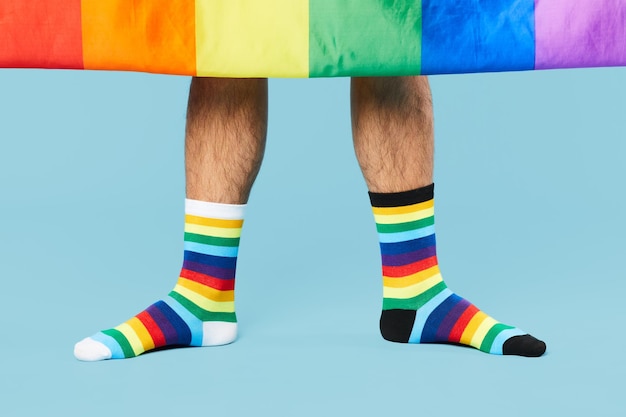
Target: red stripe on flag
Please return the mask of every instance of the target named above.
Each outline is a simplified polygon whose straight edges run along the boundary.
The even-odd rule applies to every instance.
[[[13,0],[1,0],[0,5],[0,67],[11,68],[56,68],[83,69],[82,29],[81,18],[81,0],[41,0],[35,1]]]

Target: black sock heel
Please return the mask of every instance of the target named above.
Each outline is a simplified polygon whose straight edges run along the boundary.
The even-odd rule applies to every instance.
[[[403,343],[408,343],[416,315],[416,310],[404,310],[396,309],[394,310],[383,310],[380,319],[380,330],[383,338],[389,341]]]

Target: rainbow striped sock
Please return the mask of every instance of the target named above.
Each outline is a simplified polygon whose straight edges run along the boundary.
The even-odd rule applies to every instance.
[[[433,184],[419,189],[397,193],[369,193],[379,236],[382,259],[384,301],[380,324],[381,333],[386,340],[405,343],[453,343],[471,346],[487,353],[529,356],[540,356],[545,352],[546,344],[517,328],[500,323],[481,311],[468,301],[450,291],[441,277],[437,261],[434,225]]]
[[[234,305],[234,289],[237,255],[245,205],[218,204],[187,199],[185,205],[184,263],[175,288],[166,297],[117,327],[102,331],[77,343],[73,352],[78,360],[89,361],[129,358],[153,349],[172,346],[210,346],[227,344],[236,340],[237,326]]]

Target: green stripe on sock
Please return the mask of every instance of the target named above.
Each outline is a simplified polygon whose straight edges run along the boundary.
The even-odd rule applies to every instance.
[[[220,246],[235,247],[239,246],[240,238],[227,238],[208,236],[191,233],[184,233],[184,240],[187,241],[215,246]]]
[[[136,356],[135,353],[127,339],[122,332],[116,329],[110,329],[106,330],[103,330],[102,333],[107,335],[113,338],[117,341],[121,348],[126,358],[132,357]]]
[[[421,70],[422,6],[420,0],[311,0],[309,4],[310,27],[309,52],[310,77],[328,76],[389,75],[412,75],[419,74]],[[368,22],[367,27],[363,27],[363,22]]]
[[[482,351],[489,353],[491,351],[492,345],[495,339],[500,332],[504,330],[514,328],[513,326],[509,326],[501,323],[498,323],[491,328],[487,333],[484,338],[479,349]]]
[[[426,218],[415,221],[403,223],[393,224],[376,224],[377,231],[380,233],[395,233],[408,231],[430,226],[434,225],[434,215]]]
[[[201,321],[218,321],[236,323],[236,313],[232,312],[213,312],[205,310],[198,306],[194,303],[175,291],[171,291],[168,295],[176,300],[188,310]]]
[[[439,293],[447,288],[446,284],[442,281],[426,291],[414,297],[406,299],[384,298],[383,301],[383,310],[390,310],[394,309],[407,310],[416,310],[420,308]]]

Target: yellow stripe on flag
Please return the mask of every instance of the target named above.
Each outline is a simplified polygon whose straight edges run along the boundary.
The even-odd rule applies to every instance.
[[[199,76],[205,75],[231,77],[309,77],[309,0],[196,0],[196,52],[197,72]]]

